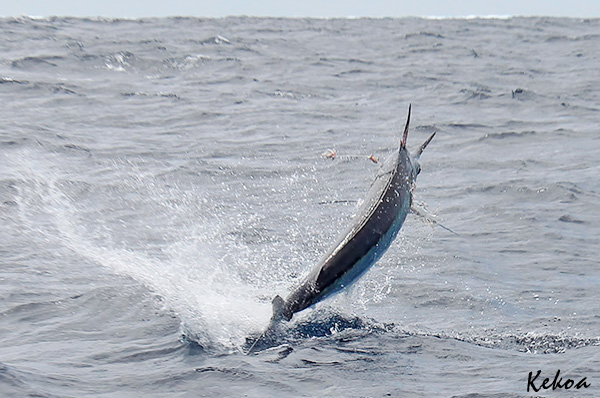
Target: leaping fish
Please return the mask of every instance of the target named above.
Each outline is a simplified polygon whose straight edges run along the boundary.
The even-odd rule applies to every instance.
[[[376,175],[365,200],[350,225],[339,237],[333,246],[295,289],[284,299],[278,295],[272,300],[273,314],[268,327],[249,349],[248,353],[253,352],[258,342],[268,337],[282,321],[290,321],[294,314],[312,306],[347,287],[353,283],[381,258],[397,235],[411,209],[416,179],[421,170],[419,162],[421,154],[434,137],[434,132],[411,156],[406,147],[412,106],[409,106],[407,121],[397,152],[393,153]]]

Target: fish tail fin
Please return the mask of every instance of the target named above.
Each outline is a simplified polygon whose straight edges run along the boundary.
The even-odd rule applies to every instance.
[[[434,137],[436,134],[436,132],[430,135],[430,136],[417,150],[413,155],[413,158],[417,160],[419,159],[421,155],[424,150],[428,145]]]
[[[411,108],[412,104],[409,104],[408,115],[405,127],[402,138],[401,143],[401,147],[406,147],[406,145],[408,133],[409,126],[411,113]]]

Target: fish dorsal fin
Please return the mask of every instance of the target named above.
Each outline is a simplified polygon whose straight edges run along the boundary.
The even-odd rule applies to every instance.
[[[402,138],[401,143],[401,147],[406,147],[406,145],[408,133],[409,126],[411,113],[411,104],[409,104],[408,116]]]

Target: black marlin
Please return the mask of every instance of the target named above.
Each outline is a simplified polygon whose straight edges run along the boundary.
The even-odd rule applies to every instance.
[[[281,321],[290,321],[294,314],[311,306],[338,292],[353,283],[381,258],[397,235],[412,205],[412,192],[415,187],[415,181],[420,171],[419,159],[424,149],[434,137],[434,132],[411,156],[406,147],[411,110],[409,105],[408,117],[399,148],[384,164],[372,183],[366,199],[358,211],[352,223],[340,236],[336,242],[307,276],[288,296],[285,300],[280,296],[273,298],[273,314],[268,328],[249,350],[251,353],[258,341],[270,334]]]

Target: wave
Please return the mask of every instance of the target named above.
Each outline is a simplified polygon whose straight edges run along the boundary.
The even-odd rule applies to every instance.
[[[315,310],[305,318],[296,322],[292,321],[290,325],[285,326],[269,339],[261,340],[259,347],[255,347],[257,353],[263,352],[271,354],[274,350],[287,356],[296,349],[301,350],[313,344],[316,338],[325,349],[348,350],[340,347],[338,343],[352,341],[356,343],[353,352],[360,352],[361,341],[377,335],[381,340],[407,338],[416,338],[452,340],[490,349],[538,354],[561,354],[573,349],[577,349],[590,346],[600,346],[600,338],[575,336],[567,333],[546,333],[537,331],[523,332],[500,332],[493,330],[483,330],[479,332],[468,332],[454,331],[450,332],[406,329],[402,326],[391,323],[382,323],[370,318],[339,314],[330,309],[324,310]],[[242,352],[246,352],[254,343],[260,335],[252,335],[247,337],[246,341],[242,348]]]
[[[25,57],[12,61],[11,66],[18,69],[30,69],[36,67],[45,67],[49,66],[54,67],[58,67],[58,62],[64,61],[66,59],[61,56],[28,56],[30,57]]]
[[[0,386],[3,396],[12,396],[48,398],[69,397],[62,394],[56,395],[44,392],[34,386],[30,381],[33,380],[37,380],[40,376],[30,371],[26,371],[14,366],[10,366],[1,362],[0,363]]]

